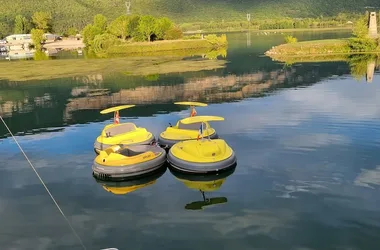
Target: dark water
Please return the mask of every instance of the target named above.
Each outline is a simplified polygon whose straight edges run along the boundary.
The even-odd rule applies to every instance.
[[[364,76],[355,78],[351,75],[352,66],[345,62],[305,63],[285,66],[262,55],[266,50],[282,42],[282,34],[261,35],[251,34],[250,44],[245,33],[229,34],[228,64],[225,69],[178,74],[161,75],[155,79],[114,74],[102,74],[72,78],[28,82],[24,83],[1,81],[0,96],[1,113],[82,239],[88,249],[115,247],[119,249],[258,249],[375,249],[379,248],[380,222],[380,126],[380,75],[374,74],[372,83],[366,83],[365,74],[372,63],[364,63]],[[208,179],[207,183],[189,182],[175,176],[168,170],[150,178],[131,183],[120,183],[117,189],[110,183],[98,183],[91,177],[91,165],[94,158],[93,142],[104,126],[112,121],[98,113],[102,108],[123,103],[141,104],[135,108],[121,112],[122,121],[132,121],[158,135],[168,124],[188,115],[188,111],[171,103],[188,99],[208,102],[210,106],[197,109],[199,115],[208,114],[224,116],[227,120],[212,125],[235,151],[238,158],[238,167],[231,175]],[[0,127],[0,158],[0,249],[81,249],[77,241],[5,129]],[[337,33],[295,33],[302,40],[348,36],[345,32]],[[199,188],[205,190],[205,198],[217,204],[206,206]]]

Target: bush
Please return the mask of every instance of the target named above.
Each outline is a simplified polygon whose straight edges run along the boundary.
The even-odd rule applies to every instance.
[[[348,46],[351,52],[368,52],[376,50],[377,46],[377,44],[375,40],[368,38],[350,38],[348,41]]]
[[[97,53],[101,53],[106,52],[107,49],[118,42],[117,37],[116,37],[113,35],[106,33],[105,34],[97,35],[95,37],[92,44],[92,49]]]
[[[290,35],[289,35],[285,37],[285,42],[288,44],[293,43],[297,43],[298,40],[296,40],[298,39]]]
[[[182,32],[179,28],[175,27],[170,28],[168,31],[166,31],[164,38],[166,40],[172,40],[181,39],[183,37],[183,33]]]
[[[41,50],[41,45],[44,40],[43,38],[44,32],[42,29],[32,29],[31,32],[31,36],[34,46],[36,50]]]
[[[72,27],[70,27],[65,33],[66,36],[76,36],[78,32],[78,30],[76,28]]]

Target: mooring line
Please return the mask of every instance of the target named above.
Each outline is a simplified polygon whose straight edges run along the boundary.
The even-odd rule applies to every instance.
[[[87,250],[83,242],[75,230],[66,216],[56,201],[44,182],[29,159],[18,142],[9,128],[1,115],[0,114],[0,118],[6,128],[10,134],[22,153],[28,162],[32,169],[35,173],[47,192],[55,204],[59,211],[66,221],[71,229],[73,233],[79,241],[83,249]]]

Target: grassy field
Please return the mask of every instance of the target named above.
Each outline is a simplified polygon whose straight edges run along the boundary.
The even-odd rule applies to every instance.
[[[33,61],[6,61],[0,63],[0,79],[4,79],[12,81],[21,81],[34,80],[51,79],[98,74],[117,72],[133,75],[142,75],[163,74],[179,72],[190,72],[206,70],[211,70],[225,67],[226,60],[185,60],[181,57],[134,57],[129,59],[123,58],[91,59],[84,60],[76,59],[55,60]]]
[[[281,56],[307,56],[305,55],[312,56],[317,55],[340,54],[346,54],[351,52],[347,46],[347,39],[327,39],[325,40],[321,40],[307,41],[294,43],[284,44],[277,46],[266,52],[266,54],[272,57]]]
[[[208,53],[212,50],[219,49],[206,40],[197,39],[195,40],[180,40],[158,41],[149,43],[145,42],[135,43],[127,43],[119,45],[113,46],[107,49],[107,54],[111,55],[114,54],[129,56],[138,55],[136,56],[152,55],[156,56],[163,55],[173,55],[188,56],[194,54],[204,54]]]

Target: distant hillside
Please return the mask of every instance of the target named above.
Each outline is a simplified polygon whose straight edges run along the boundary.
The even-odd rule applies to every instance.
[[[247,13],[251,13],[253,19],[264,19],[286,17],[295,17],[299,18],[312,17],[326,17],[336,15],[341,12],[349,12],[347,13],[359,12],[363,13],[366,6],[374,6],[380,7],[380,2],[376,0],[265,0],[130,0],[132,5],[131,11],[135,14],[150,14],[156,16],[167,16],[178,22],[216,21],[221,20],[230,21],[245,20]],[[126,12],[125,0],[47,0],[43,1],[37,0],[10,0],[2,1],[0,12],[0,33],[4,33],[4,30],[9,30],[13,22],[14,18],[18,13],[30,17],[34,11],[48,11],[52,13],[54,20],[54,25],[55,29],[61,31],[73,25],[79,28],[81,28],[91,20],[94,15],[100,13],[105,15],[109,18],[114,18]]]

